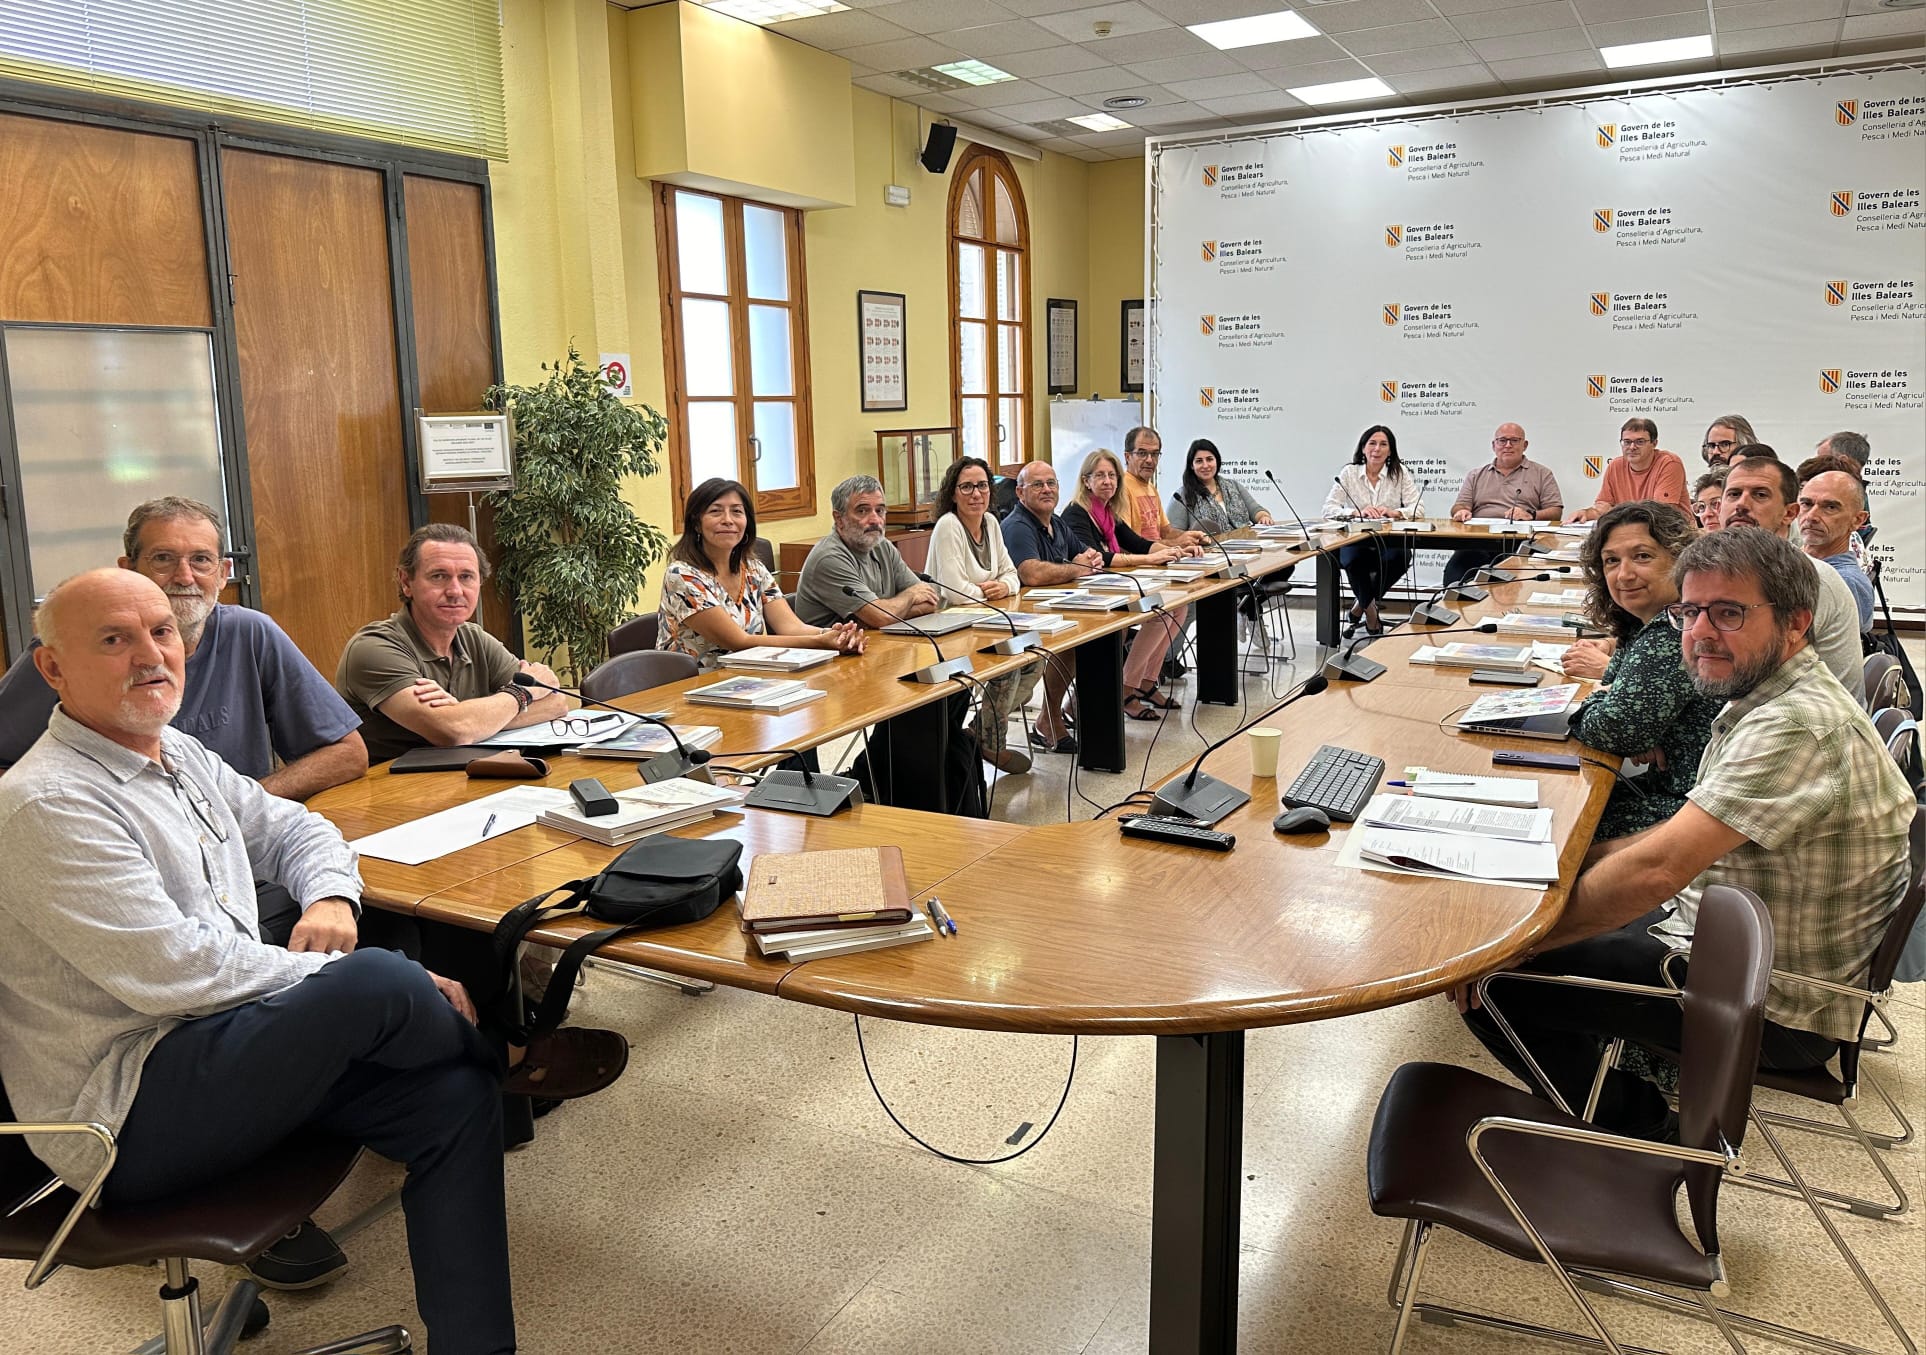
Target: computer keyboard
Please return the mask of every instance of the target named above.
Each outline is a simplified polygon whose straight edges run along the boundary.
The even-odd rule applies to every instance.
[[[1321,810],[1334,822],[1354,822],[1374,792],[1386,766],[1383,758],[1332,745],[1324,745],[1315,753],[1282,796],[1282,803],[1288,807],[1312,806]]]

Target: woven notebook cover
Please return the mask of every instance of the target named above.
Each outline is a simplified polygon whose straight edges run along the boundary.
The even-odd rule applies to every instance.
[[[740,903],[744,928],[753,931],[773,930],[806,922],[825,924],[904,920],[910,915],[907,879],[900,847],[890,846],[757,855],[751,865]]]

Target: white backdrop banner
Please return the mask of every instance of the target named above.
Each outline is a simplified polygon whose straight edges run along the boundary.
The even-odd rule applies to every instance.
[[[1218,443],[1230,473],[1264,496],[1263,469],[1273,470],[1308,519],[1370,424],[1392,427],[1403,462],[1428,483],[1425,509],[1444,517],[1467,471],[1486,461],[1498,422],[1523,424],[1533,458],[1554,469],[1569,512],[1591,504],[1625,418],[1650,416],[1693,480],[1705,469],[1698,447],[1712,417],[1738,412],[1794,466],[1834,431],[1863,431],[1874,449],[1867,473],[1888,595],[1896,609],[1926,607],[1926,71],[1902,70],[1659,93],[1537,108],[1260,135],[1202,145],[1151,145],[1150,386],[1153,418],[1166,440],[1165,490],[1176,487],[1187,442],[1202,435]]]

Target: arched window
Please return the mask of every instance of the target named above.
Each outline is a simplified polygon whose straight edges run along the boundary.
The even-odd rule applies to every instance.
[[[997,468],[1031,459],[1029,380],[1029,315],[1028,224],[1022,194],[1010,161],[999,152],[971,145],[955,169],[950,198],[953,417],[961,432],[962,453],[983,458]]]

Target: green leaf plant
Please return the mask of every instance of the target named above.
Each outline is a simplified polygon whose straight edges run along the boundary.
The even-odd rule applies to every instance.
[[[574,686],[606,657],[608,632],[625,620],[648,569],[665,555],[669,540],[663,530],[642,520],[620,495],[623,478],[656,475],[667,432],[664,417],[652,408],[624,405],[571,345],[566,361],[540,366],[548,377],[538,386],[493,385],[484,395],[485,407],[513,415],[516,487],[486,497],[494,509],[499,576],[524,616],[530,650],[543,653],[565,681]],[[569,655],[566,665],[554,661],[562,649]]]

